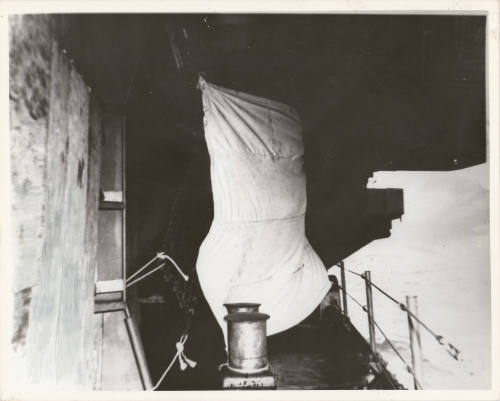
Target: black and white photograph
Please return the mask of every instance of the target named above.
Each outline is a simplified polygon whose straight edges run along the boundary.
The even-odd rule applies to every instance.
[[[498,0],[476,2],[440,2],[427,11],[402,0],[382,7],[332,1],[306,10],[303,2],[265,7],[263,1],[238,9],[208,5],[168,7],[169,2],[73,2],[0,2],[3,52],[1,129],[1,339],[0,400],[102,398],[135,399],[234,399],[251,394],[255,398],[334,399],[407,396],[455,399],[498,399],[498,127]]]

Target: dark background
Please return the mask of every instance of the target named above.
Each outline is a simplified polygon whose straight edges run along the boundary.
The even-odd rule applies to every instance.
[[[197,254],[197,247],[207,231],[211,220],[211,199],[208,157],[203,138],[201,98],[195,84],[201,70],[210,82],[285,102],[298,108],[304,127],[308,201],[307,228],[309,240],[327,265],[335,263],[374,239],[390,235],[390,221],[401,215],[401,208],[384,205],[380,191],[366,189],[367,180],[376,170],[452,170],[485,162],[485,140],[484,17],[446,16],[278,15],[180,15],[146,17],[148,29],[130,90],[127,108],[129,234],[132,243],[131,264],[137,264],[147,254],[161,241],[186,265],[193,267]],[[171,47],[173,37],[183,66],[177,69]]]

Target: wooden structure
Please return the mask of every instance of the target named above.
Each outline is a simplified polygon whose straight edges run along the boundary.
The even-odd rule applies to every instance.
[[[122,112],[108,106],[93,93],[60,44],[54,33],[55,20],[47,16],[18,16],[10,20],[11,33],[10,52],[11,59],[10,86],[11,152],[13,196],[14,278],[15,319],[12,338],[20,381],[26,383],[100,389],[143,389],[125,323],[125,287],[94,297],[111,279],[124,282],[126,273],[124,147],[124,120]]]
[[[15,302],[23,307],[16,310],[13,344],[22,366],[19,370],[27,375],[27,382],[68,385],[89,388],[95,381],[93,336],[87,334],[93,333],[93,295],[96,269],[99,178],[101,160],[101,111],[98,101],[57,43],[52,34],[50,17],[11,17],[11,66],[10,109],[12,146],[11,153],[13,188],[14,251],[17,256],[14,263]]]

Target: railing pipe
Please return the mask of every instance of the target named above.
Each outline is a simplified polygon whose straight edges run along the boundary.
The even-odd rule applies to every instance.
[[[125,311],[126,317],[125,322],[138,368],[144,390],[151,390],[153,386],[144,350],[139,331],[133,320],[127,307],[126,306]]]
[[[346,288],[345,268],[344,263],[342,260],[339,264],[339,265],[341,272],[341,280],[342,300],[342,308],[344,316],[348,317],[347,293]]]
[[[376,354],[375,329],[374,318],[373,301],[371,283],[371,275],[370,271],[365,271],[363,276],[365,281],[366,289],[366,296],[367,308],[368,322],[369,334],[370,346],[372,351],[375,356]]]
[[[417,296],[406,296],[406,301],[409,331],[412,366],[414,379],[414,385],[415,389],[420,389],[420,383],[422,383],[423,375],[423,364],[422,349],[420,336],[419,323],[411,315],[418,317],[418,309]]]

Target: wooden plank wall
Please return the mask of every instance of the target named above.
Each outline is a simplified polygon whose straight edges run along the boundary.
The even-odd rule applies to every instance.
[[[50,91],[49,87],[51,42],[50,37],[50,22],[47,18],[41,17],[35,20],[29,17],[10,16],[10,89],[9,94],[10,102],[10,129],[12,178],[12,218],[16,222],[12,232],[14,245],[20,250],[15,261],[15,272],[13,286],[16,293],[25,288],[29,288],[37,283],[42,251],[44,223],[43,213],[46,207],[44,194],[46,155],[45,148],[48,130],[48,115]],[[36,46],[31,46],[31,42],[36,42]]]
[[[93,381],[93,306],[95,277],[101,128],[99,108],[78,71],[73,67],[53,36],[53,23],[48,16],[20,16],[10,18],[10,95],[12,187],[13,196],[14,274],[15,320],[12,342],[18,357],[19,379],[34,383],[67,386],[73,388],[91,388]]]
[[[100,325],[95,323],[100,316],[94,314],[94,297],[89,298],[88,293],[94,294],[94,284],[97,279],[97,244],[96,244],[98,225],[100,176],[101,156],[101,140],[103,131],[101,111],[97,99],[93,95],[90,102],[90,114],[89,125],[90,133],[89,138],[87,204],[87,217],[85,227],[85,244],[84,267],[85,271],[90,275],[94,275],[93,281],[90,277],[85,277],[83,281],[85,285],[81,287],[81,292],[79,296],[86,300],[82,308],[83,326],[84,328],[92,327],[93,336],[85,335],[83,338],[82,351],[92,350],[87,355],[83,355],[83,375],[87,375],[83,383],[89,382],[92,389],[96,389],[96,384],[99,377],[100,357],[100,350],[97,346],[101,332]]]
[[[19,380],[23,380],[27,372],[25,367],[29,366],[26,337],[31,320],[32,288],[38,285],[44,239],[46,200],[46,145],[48,134],[48,129],[50,90],[51,46],[50,19],[42,17],[36,18],[29,16],[11,16],[9,33],[10,77],[9,98],[10,116],[12,219],[12,244],[15,255],[12,261],[13,278],[12,289],[14,296],[14,311],[12,345],[16,354],[15,369]]]

